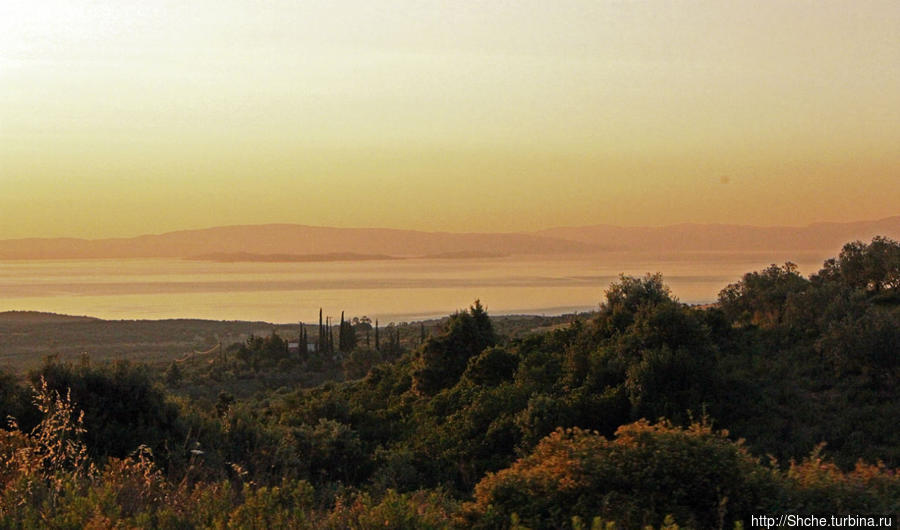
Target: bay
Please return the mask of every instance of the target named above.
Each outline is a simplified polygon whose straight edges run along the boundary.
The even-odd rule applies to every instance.
[[[282,323],[316,320],[320,306],[331,316],[345,311],[348,316],[367,316],[389,323],[445,316],[480,299],[492,314],[557,314],[598,309],[606,288],[622,273],[632,275],[660,272],[676,297],[687,303],[703,304],[714,301],[719,291],[745,273],[792,259],[806,275],[817,270],[826,256],[815,253],[765,252],[699,252],[674,254],[636,253],[460,259],[418,259],[297,263],[223,263],[168,259],[25,260],[0,262],[0,310],[30,310],[113,319],[149,319],[194,318],[218,320],[254,320]]]

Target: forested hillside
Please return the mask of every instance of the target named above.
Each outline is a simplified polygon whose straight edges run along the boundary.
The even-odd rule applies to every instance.
[[[479,301],[414,340],[393,339],[389,333],[373,342],[340,333],[342,378],[307,388],[299,378],[238,395],[226,385],[250,384],[267,374],[310,371],[330,361],[319,355],[288,355],[280,336],[254,337],[194,369],[172,364],[166,372],[135,364],[49,361],[22,384],[9,375],[0,379],[0,412],[15,418],[0,437],[0,527],[307,528],[620,528],[734,528],[759,513],[894,514],[900,512],[900,243],[882,237],[848,244],[816,274],[804,278],[791,263],[749,273],[723,289],[714,307],[690,307],[673,298],[661,276],[622,277],[608,289],[599,313],[566,326],[520,336],[499,331]]]

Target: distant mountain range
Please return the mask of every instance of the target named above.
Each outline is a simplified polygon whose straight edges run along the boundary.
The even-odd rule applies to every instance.
[[[209,261],[225,263],[238,262],[318,262],[341,261],[366,261],[400,259],[392,256],[381,254],[363,254],[350,252],[319,254],[260,254],[244,252],[224,253],[205,254],[184,258],[196,261]]]
[[[364,254],[348,252],[341,252],[321,254],[259,254],[243,252],[205,254],[183,258],[195,261],[209,261],[225,263],[238,262],[315,262],[393,260],[404,259],[473,259],[506,257],[508,254],[497,253],[484,251],[459,251],[419,256],[394,256],[382,254]]]
[[[837,252],[844,243],[857,239],[868,240],[877,235],[900,239],[900,215],[880,220],[849,223],[817,223],[802,227],[763,227],[710,224],[685,224],[660,227],[626,227],[602,225],[550,229],[527,233],[454,233],[372,228],[338,228],[283,224],[221,227],[110,239],[39,238],[0,240],[0,259],[152,258],[157,257],[223,260],[277,261],[281,258],[289,260],[310,261],[303,256],[340,257],[353,261],[354,256],[373,257],[429,257],[453,259],[472,257],[515,255],[548,255],[618,251],[656,252],[800,250]]]
[[[845,243],[855,240],[867,241],[878,234],[895,239],[900,238],[900,215],[879,220],[844,223],[816,223],[801,227],[761,227],[741,225],[709,224],[683,224],[660,227],[626,227],[602,225],[548,229],[536,232],[537,235],[596,245],[602,244],[608,248],[622,250],[671,252],[688,251],[756,251],[781,250],[826,251],[837,253]]]
[[[0,259],[173,257],[178,258],[192,258],[200,256],[237,254],[276,255],[322,255],[348,253],[365,255],[418,256],[454,253],[547,254],[586,252],[596,249],[593,244],[533,234],[515,233],[453,233],[371,228],[337,228],[282,224],[230,226],[124,238],[90,240],[69,238],[0,240]]]

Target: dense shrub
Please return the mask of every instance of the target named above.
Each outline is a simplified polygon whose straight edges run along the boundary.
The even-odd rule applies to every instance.
[[[146,366],[134,365],[127,362],[117,362],[110,365],[94,366],[87,362],[77,364],[60,362],[51,358],[38,370],[28,375],[33,385],[45,381],[48,388],[62,394],[68,394],[84,414],[85,436],[84,440],[89,451],[95,457],[125,457],[142,445],[150,446],[157,455],[166,455],[171,444],[183,441],[187,434],[185,427],[179,420],[178,409],[155,384]]]
[[[628,527],[662,523],[667,514],[673,514],[678,521],[702,528],[720,527],[723,522],[744,519],[758,506],[770,504],[775,495],[773,471],[759,464],[742,445],[729,440],[726,433],[713,431],[708,425],[695,423],[686,429],[677,428],[668,423],[650,424],[644,421],[620,427],[613,440],[577,428],[558,430],[543,440],[532,452],[501,472],[490,474],[476,486],[473,512],[488,519],[484,521],[507,521],[514,512],[525,525],[539,528],[567,526],[574,515],[589,520],[595,516],[613,519]]]

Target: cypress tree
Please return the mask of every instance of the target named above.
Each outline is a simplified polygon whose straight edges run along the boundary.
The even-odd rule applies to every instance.
[[[345,324],[344,311],[342,311],[341,316],[338,339],[338,347],[339,351],[346,351],[347,345],[345,339]]]
[[[342,311],[342,317],[339,330],[340,350],[346,352],[350,352],[355,348],[357,343],[356,330],[350,321],[344,319],[344,315]]]
[[[320,306],[319,315],[318,343],[317,350],[320,353],[324,351],[325,347],[324,329],[323,322],[323,311]]]
[[[298,357],[302,356],[306,349],[304,339],[304,326],[302,321],[300,321],[299,324],[298,347],[298,353],[297,351]]]
[[[333,354],[334,350],[334,343],[333,326],[331,321],[331,317],[326,317],[326,326],[328,345],[328,352]]]

